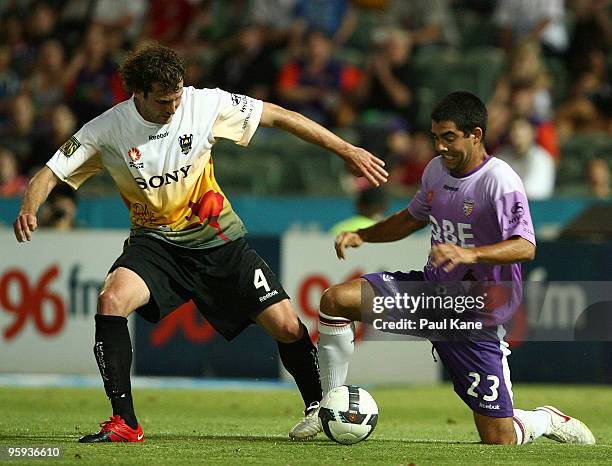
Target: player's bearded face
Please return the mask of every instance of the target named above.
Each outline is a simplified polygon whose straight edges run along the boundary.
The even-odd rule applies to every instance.
[[[455,123],[447,121],[439,122],[432,121],[431,131],[433,136],[436,151],[442,158],[445,167],[453,174],[464,174],[465,168],[469,166],[474,154],[474,147],[472,135],[466,135],[456,127]]]
[[[154,83],[150,92],[145,96],[143,92],[135,92],[135,101],[137,109],[144,119],[151,122],[159,124],[167,124],[171,122],[173,116],[180,104],[183,91],[183,82],[181,81],[175,91],[169,93],[161,87],[158,83]]]

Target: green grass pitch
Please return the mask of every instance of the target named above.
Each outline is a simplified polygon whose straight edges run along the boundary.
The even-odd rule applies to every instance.
[[[370,440],[348,447],[333,443],[322,434],[315,440],[307,442],[291,442],[286,434],[298,418],[300,402],[297,392],[289,390],[235,391],[207,390],[164,390],[138,389],[134,391],[137,413],[145,433],[145,444],[77,444],[78,436],[95,431],[96,425],[111,413],[102,389],[76,388],[16,388],[0,387],[0,446],[5,451],[8,446],[60,446],[63,454],[62,460],[33,460],[28,463],[99,465],[122,464],[153,465],[213,464],[232,465],[242,464],[289,465],[312,464],[418,464],[612,464],[612,389],[605,386],[541,386],[524,385],[515,387],[515,405],[527,410],[542,404],[552,404],[581,419],[591,427],[599,444],[593,446],[560,445],[544,438],[528,446],[486,446],[479,444],[470,412],[454,394],[450,385],[376,388],[370,390],[379,405],[380,416],[378,425]],[[0,462],[4,464],[24,464],[23,461]]]

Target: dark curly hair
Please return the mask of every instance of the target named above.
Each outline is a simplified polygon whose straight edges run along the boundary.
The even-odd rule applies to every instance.
[[[184,78],[185,74],[185,70],[184,63],[175,51],[169,48],[159,45],[151,45],[141,49],[131,52],[119,70],[126,89],[130,92],[143,91],[145,96],[152,90],[153,83],[158,83],[164,92],[171,93],[177,91],[180,83]]]

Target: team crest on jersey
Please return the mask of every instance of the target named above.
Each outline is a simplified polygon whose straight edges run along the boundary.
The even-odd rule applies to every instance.
[[[134,147],[133,147],[128,150],[128,156],[130,160],[130,164],[128,165],[132,168],[135,168],[140,169],[144,168],[144,163],[142,162],[137,162],[141,159],[141,154],[138,148]]]
[[[67,157],[69,157],[74,154],[74,153],[81,145],[81,144],[77,139],[77,138],[73,136],[68,140],[60,147],[59,151],[65,155]]]
[[[474,200],[470,198],[465,198],[463,204],[463,212],[466,217],[468,217],[472,214],[475,202]]]
[[[189,135],[185,134],[185,135],[179,137],[179,144],[181,148],[181,151],[183,155],[187,155],[190,151],[192,148],[193,136],[194,135],[190,134]]]

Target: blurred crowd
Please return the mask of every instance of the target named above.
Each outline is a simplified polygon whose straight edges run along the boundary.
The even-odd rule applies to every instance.
[[[353,140],[385,159],[391,173],[390,190],[401,195],[414,190],[428,161],[435,155],[429,133],[429,113],[435,100],[456,87],[475,92],[488,102],[490,117],[486,140],[488,151],[508,161],[522,177],[530,199],[546,199],[560,192],[610,198],[610,165],[612,161],[612,89],[610,79],[612,60],[612,2],[608,0],[124,0],[0,0],[0,196],[21,195],[30,177],[81,125],[127,97],[117,71],[127,52],[154,41],[177,49],[185,59],[187,67],[186,86],[215,87],[275,102],[301,112],[324,125],[353,135]],[[75,198],[60,193],[61,212],[72,212],[65,206]],[[364,186],[339,182],[346,189],[356,191]]]

